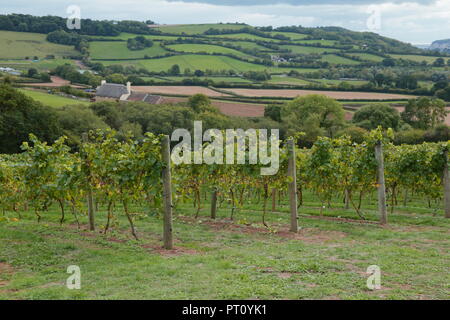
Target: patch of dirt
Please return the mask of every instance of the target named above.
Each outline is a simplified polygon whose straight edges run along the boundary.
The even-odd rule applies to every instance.
[[[0,276],[1,277],[5,275],[10,275],[14,273],[14,270],[12,266],[6,263],[2,262],[0,262]],[[3,280],[0,278],[0,290],[1,292],[1,288],[6,286],[9,285],[10,281],[4,280]]]
[[[369,92],[346,92],[336,91],[304,90],[282,89],[230,89],[228,90],[240,96],[251,97],[275,97],[294,98],[298,96],[304,96],[314,94],[324,95],[333,99],[346,100],[385,100],[408,99],[416,98],[415,96],[396,94],[379,93]]]
[[[147,249],[151,249],[151,253],[156,253],[163,256],[169,257],[185,255],[191,255],[198,254],[201,253],[193,249],[191,249],[180,247],[175,247],[171,250],[167,250],[162,247],[163,246],[156,245],[145,244],[140,246]]]
[[[247,117],[264,117],[265,105],[260,104],[256,104],[235,102],[222,101],[216,100],[212,100],[212,105],[218,108],[222,114],[230,116]],[[182,103],[187,102],[187,98],[175,97],[163,97],[163,103],[171,104]]]
[[[291,232],[283,225],[272,225],[272,227],[279,228],[279,230],[275,232],[263,227],[256,227],[252,225],[242,225],[236,224],[232,221],[228,220],[195,220],[194,218],[182,216],[184,217],[179,217],[181,221],[193,223],[194,222],[206,225],[216,230],[221,230],[242,233],[252,234],[256,235],[273,234],[282,238],[289,239],[299,240],[310,243],[321,243],[329,241],[333,241],[345,238],[347,234],[343,232],[335,231],[326,231],[315,228],[306,228],[300,229],[298,233]]]

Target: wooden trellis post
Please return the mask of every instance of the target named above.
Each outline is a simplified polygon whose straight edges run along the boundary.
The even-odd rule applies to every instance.
[[[297,193],[296,170],[296,162],[295,145],[293,139],[290,139],[287,141],[288,145],[289,154],[288,171],[288,175],[293,180],[289,184],[290,211],[291,215],[291,222],[290,231],[297,233],[298,231],[298,220]]]
[[[377,174],[378,194],[378,206],[380,218],[380,224],[387,224],[387,217],[386,194],[385,185],[384,164],[383,149],[382,142],[378,141],[375,146],[375,155],[378,166]]]
[[[211,219],[216,219],[217,205],[217,193],[218,193],[216,189],[214,189],[212,193],[211,206]]]
[[[172,198],[171,175],[171,167],[170,144],[170,139],[168,135],[165,135],[162,140],[162,156],[164,164],[163,175],[162,173],[163,181],[164,210],[164,218],[163,225],[164,223],[163,234],[164,248],[168,250],[173,249],[173,236],[172,215],[173,205]]]
[[[92,189],[92,187],[89,183],[88,187],[87,198],[88,210],[89,228],[91,231],[95,231],[95,218],[94,199]],[[82,134],[82,139],[83,143],[88,143],[88,136],[87,132]]]
[[[450,177],[448,163],[448,150],[446,147],[444,150],[444,167],[443,174],[444,194],[444,202],[445,216],[446,218],[450,218]]]

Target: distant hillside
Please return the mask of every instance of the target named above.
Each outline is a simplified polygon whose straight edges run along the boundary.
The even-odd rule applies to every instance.
[[[447,39],[443,40],[438,40],[433,42],[430,47],[430,50],[437,50],[441,52],[448,53],[450,53],[450,39]]]

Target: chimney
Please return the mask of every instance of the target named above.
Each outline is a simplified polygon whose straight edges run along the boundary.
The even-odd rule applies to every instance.
[[[127,82],[127,90],[130,95],[131,93],[131,82]]]
[[[101,85],[104,85],[108,82],[106,80],[102,80],[101,83]]]

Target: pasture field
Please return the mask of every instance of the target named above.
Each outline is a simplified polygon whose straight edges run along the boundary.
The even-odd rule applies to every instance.
[[[340,50],[328,48],[313,47],[294,45],[281,45],[280,48],[285,49],[291,50],[292,53],[297,54],[322,54],[326,52],[336,52]]]
[[[19,91],[23,93],[37,101],[41,102],[43,104],[48,106],[57,108],[62,107],[68,105],[88,105],[89,102],[68,98],[54,94],[49,94],[41,91],[25,89],[19,89]]]
[[[90,42],[90,51],[92,59],[96,60],[97,59],[142,59],[146,56],[151,57],[163,55],[169,52],[165,50],[165,49],[161,47],[160,42],[155,41],[152,47],[141,50],[128,50],[126,42],[121,42],[113,41],[109,42],[105,41],[99,41],[97,42]]]
[[[89,36],[89,38],[93,41],[100,41],[100,38],[103,42],[104,40],[119,41],[127,41],[128,39],[137,37],[138,35],[139,34],[125,33],[121,33],[117,36]],[[156,35],[139,35],[139,36],[143,36],[148,39],[155,40],[167,40],[171,41],[176,40],[180,37],[178,36]],[[188,39],[185,37],[181,37],[181,40],[182,39]]]
[[[331,64],[350,65],[355,65],[360,64],[360,62],[355,60],[350,59],[336,55],[332,54],[323,54],[321,58],[322,61],[326,61],[330,63]]]
[[[0,59],[4,60],[15,59],[24,59],[28,56],[31,60],[36,56],[41,59],[46,57],[48,55],[53,55],[56,57],[60,58],[68,56],[79,56],[80,54],[71,46],[61,45],[48,42],[45,34],[30,33],[22,32],[0,31]]]
[[[145,68],[150,71],[154,71],[158,72],[162,71],[166,71],[175,64],[178,64],[182,70],[182,73],[187,67],[191,70],[213,70],[217,71],[224,70],[234,70],[239,72],[252,71],[262,71],[266,70],[272,73],[283,73],[295,70],[305,73],[315,71],[315,69],[297,68],[289,68],[267,67],[263,65],[254,64],[224,56],[212,56],[204,55],[186,54],[184,55],[180,55],[156,59],[125,61],[102,61],[103,64],[108,65],[118,64],[125,65],[132,65]]]
[[[239,57],[248,58],[255,58],[236,50],[216,45],[200,44],[178,44],[174,45],[170,45],[166,47],[180,52],[189,53],[197,53],[201,52],[212,53],[227,54],[231,54]]]
[[[338,85],[343,82],[356,86],[363,85],[368,83],[368,81],[360,80],[344,80],[326,79],[314,79],[315,82],[319,82],[324,83],[328,85],[332,85],[333,86]]]
[[[224,42],[225,44],[230,45],[237,47],[238,46],[242,48],[243,49],[256,49],[260,51],[267,51],[271,50],[254,42],[248,41],[231,41],[229,42]]]
[[[75,64],[74,60],[66,59],[45,59],[37,61],[27,60],[0,60],[0,67],[10,67],[22,71],[26,71],[31,68],[36,68],[38,71],[43,72],[41,71],[47,72],[52,69],[56,68],[57,66],[66,64],[70,64],[74,65]]]
[[[302,40],[309,36],[305,34],[296,33],[292,32],[280,32],[275,31],[268,33],[273,36],[280,35],[288,37],[292,40]]]
[[[439,58],[439,57],[428,56],[416,55],[406,55],[394,54],[390,54],[390,56],[396,59],[400,59],[409,60],[416,62],[421,62],[425,61],[430,64],[432,64],[435,60]],[[449,58],[444,58],[444,60],[445,60]]]
[[[315,39],[312,39],[308,40],[296,40],[295,43],[302,44],[309,44],[314,45],[312,44],[317,44],[325,46],[330,46],[332,47],[336,45],[337,43],[337,42],[333,40]]]
[[[196,34],[203,33],[211,28],[217,29],[221,30],[226,29],[234,30],[243,28],[247,26],[243,24],[191,24],[189,25],[169,25],[157,26],[156,29],[163,31],[161,32],[176,34],[183,34],[192,35]]]
[[[97,232],[89,232],[86,228],[87,218],[82,215],[80,231],[71,215],[61,227],[58,208],[54,205],[44,214],[41,223],[37,223],[31,211],[21,211],[21,219],[16,213],[6,212],[0,219],[0,299],[320,299],[329,300],[352,299],[447,299],[449,278],[448,267],[450,242],[448,236],[449,221],[422,202],[411,201],[406,207],[400,206],[390,217],[390,224],[384,227],[372,222],[377,219],[374,201],[364,199],[363,207],[369,223],[354,220],[355,213],[338,205],[326,209],[320,218],[321,204],[305,193],[305,204],[300,208],[299,223],[301,230],[297,235],[287,232],[289,217],[288,203],[284,201],[276,205],[275,211],[267,214],[268,229],[261,225],[261,205],[254,200],[247,203],[236,214],[234,222],[228,218],[231,208],[227,201],[219,208],[217,220],[208,219],[208,209],[201,211],[199,219],[194,219],[195,211],[190,203],[180,204],[176,210],[174,224],[175,249],[167,252],[161,249],[162,220],[143,207],[133,206],[132,211],[140,214],[137,224],[140,241],[132,240],[125,216],[119,213],[113,229],[106,235],[100,231],[106,222],[106,208],[101,205],[97,214]],[[81,290],[68,290],[65,285],[68,265],[80,266],[82,278]],[[370,265],[378,265],[381,270],[381,290],[370,291],[366,285],[368,276],[365,271]]]
[[[244,33],[238,33],[234,34],[211,35],[207,37],[221,38],[232,39],[250,40],[257,41],[255,40],[270,42],[279,42],[279,40],[263,37],[257,35]]]
[[[244,78],[238,77],[234,77],[228,76],[230,77],[224,76],[205,76],[203,77],[195,77],[195,79],[206,80],[210,80],[216,82],[238,83],[252,83],[252,81]],[[185,76],[181,76],[177,77],[173,76],[167,76],[163,78],[172,81],[180,81],[184,79],[190,79],[194,77]]]
[[[284,76],[272,76],[270,80],[267,81],[268,83],[277,84],[299,85],[307,85],[311,84],[311,82],[306,80],[292,77]]]
[[[355,56],[360,58],[364,60],[370,61],[379,62],[383,61],[385,59],[383,57],[372,54],[364,53],[349,53],[350,56]]]

